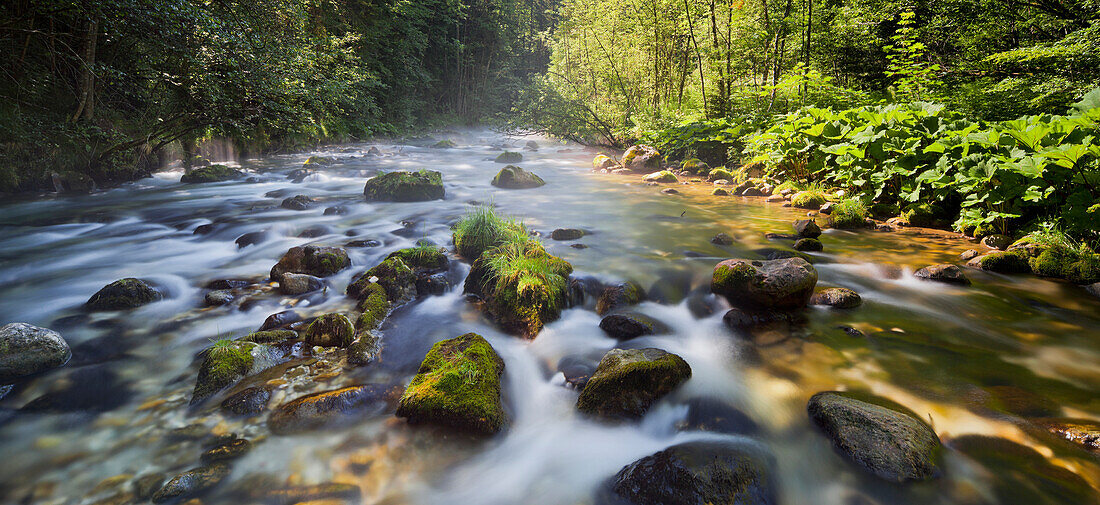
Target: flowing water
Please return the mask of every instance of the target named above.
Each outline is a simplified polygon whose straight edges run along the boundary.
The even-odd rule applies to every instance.
[[[127,503],[133,479],[156,473],[171,475],[198,465],[203,436],[236,433],[252,440],[256,448],[233,464],[231,477],[202,498],[204,504],[238,503],[234,489],[339,482],[359,485],[365,503],[464,504],[576,504],[593,502],[602,483],[629,462],[685,440],[733,437],[773,452],[780,500],[784,504],[959,503],[1096,503],[1100,474],[1097,456],[1038,429],[1029,419],[1046,416],[1100,419],[1100,302],[1076,286],[1029,277],[967,272],[975,285],[963,287],[917,281],[910,272],[927,264],[951,261],[972,244],[946,234],[826,231],[824,253],[814,253],[821,286],[844,286],[861,293],[865,304],[854,310],[808,309],[807,322],[789,330],[739,335],[722,324],[725,302],[706,293],[713,264],[731,256],[757,258],[761,248],[788,248],[789,242],[766,240],[765,232],[790,233],[790,222],[805,212],[735,197],[712,197],[706,184],[676,186],[682,193],[668,196],[632,177],[590,174],[591,151],[546,140],[519,165],[545,178],[544,188],[504,191],[491,186],[500,145],[520,147],[526,141],[484,132],[447,135],[460,145],[450,150],[390,144],[342,146],[331,150],[242,161],[248,180],[198,185],[179,184],[180,169],[95,194],[7,202],[0,207],[0,322],[22,321],[59,330],[75,351],[69,365],[19,385],[0,402],[0,503]],[[485,335],[505,360],[504,395],[512,424],[499,436],[482,441],[423,426],[410,426],[390,413],[363,416],[354,426],[292,436],[270,435],[264,418],[226,418],[213,406],[189,409],[198,353],[213,340],[253,332],[271,314],[292,308],[304,317],[352,307],[341,293],[354,274],[377,263],[388,253],[425,239],[450,247],[450,226],[477,202],[492,204],[547,236],[554,227],[579,227],[590,233],[576,242],[545,241],[549,251],[573,263],[578,277],[606,282],[633,280],[647,287],[651,300],[636,308],[672,327],[672,333],[618,343],[601,332],[591,296],[585,306],[568,309],[530,342],[497,331],[460,292],[467,265],[453,261],[448,292],[398,308],[382,326],[382,359],[365,367],[344,370],[309,361],[274,393],[271,406],[304,394],[358,383],[406,384],[432,343],[471,331]],[[928,418],[946,445],[943,476],[927,483],[896,485],[872,478],[838,454],[806,417],[806,400],[817,391],[854,388],[885,396]],[[604,425],[575,413],[576,391],[567,386],[556,364],[568,355],[597,359],[614,346],[661,348],[681,355],[693,369],[692,379],[634,424]],[[380,246],[347,248],[354,266],[328,279],[329,290],[301,298],[278,295],[265,281],[268,270],[289,247],[310,243],[337,245],[370,238]],[[363,181],[380,171],[423,168],[442,171],[447,194],[445,200],[419,203],[367,203],[362,198]],[[122,277],[147,278],[166,293],[166,299],[128,312],[86,313],[81,306],[100,287]],[[738,435],[679,429],[699,397],[737,409],[751,420]],[[209,280],[252,278],[261,284],[246,301],[223,307],[202,308]],[[310,153],[334,156],[339,162],[295,183],[286,178]],[[299,193],[320,200],[310,211],[282,210],[280,200]],[[734,236],[734,246],[720,247],[708,242],[719,231]],[[1004,446],[966,435],[997,437],[1017,445]],[[249,233],[256,243],[239,247],[235,239]],[[330,206],[342,206],[347,213],[324,215]],[[363,155],[373,145],[382,156]]]

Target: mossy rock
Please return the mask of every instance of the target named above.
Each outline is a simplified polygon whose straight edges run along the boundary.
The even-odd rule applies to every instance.
[[[777,479],[771,475],[775,457],[759,444],[736,440],[704,440],[681,443],[636,461],[621,469],[612,479],[609,486],[618,497],[597,501],[597,503],[659,504],[770,505],[780,503],[777,497]]]
[[[291,248],[280,258],[279,262],[271,269],[270,276],[273,280],[280,281],[283,273],[307,274],[317,277],[326,277],[334,274],[350,266],[350,259],[343,248],[308,245]]]
[[[712,274],[711,290],[716,294],[723,296],[734,306],[751,309],[797,309],[805,306],[813,294],[818,278],[818,273],[811,264],[798,257],[770,260],[748,260],[732,259],[723,261],[716,265]]]
[[[255,356],[253,352],[261,345],[250,342],[221,340],[202,352],[203,360],[200,366],[192,397],[191,404],[195,404],[205,399],[242,378],[251,371],[255,361]]]
[[[671,172],[667,170],[663,170],[661,171],[648,174],[643,177],[643,181],[647,182],[668,183],[674,183],[679,182],[678,178]]]
[[[445,192],[442,182],[442,174],[437,171],[421,170],[416,172],[398,171],[379,174],[365,183],[364,194],[367,201],[382,201],[405,202],[425,201],[443,199]]]
[[[706,179],[711,182],[719,180],[728,180],[732,181],[734,177],[732,173],[728,170],[723,167],[718,167],[720,168],[715,168],[710,171]]]
[[[502,405],[500,378],[504,370],[504,362],[489,343],[482,337],[474,333],[469,333],[436,343],[427,354],[413,379],[400,400],[396,416],[408,418],[410,423],[429,423],[453,428],[477,434],[491,435],[498,432],[506,425],[507,418]]]
[[[926,203],[910,204],[901,212],[900,217],[911,226],[922,227],[937,227],[943,224],[940,218],[944,212],[937,206]]]
[[[705,175],[709,172],[709,166],[704,162],[696,158],[692,158],[684,161],[681,166],[681,170],[682,170],[690,174]]]
[[[298,339],[298,333],[292,330],[266,330],[264,331],[257,331],[246,335],[236,340],[250,342],[260,344],[273,344]]]
[[[714,188],[711,193],[711,195],[716,196],[729,196],[730,193],[726,190],[722,188]]]
[[[548,254],[536,241],[518,247],[523,249],[522,254],[488,253],[478,260],[489,267],[482,277],[487,283],[481,291],[481,295],[492,318],[507,332],[527,338],[534,338],[547,323],[557,319],[567,302],[569,276],[572,272],[572,266],[562,259]]]
[[[470,261],[475,261],[487,250],[494,248],[506,243],[526,240],[528,236],[527,230],[522,224],[496,215],[491,208],[482,207],[467,216],[455,226],[452,238],[458,253]]]
[[[402,249],[389,254],[385,259],[399,258],[406,265],[415,270],[422,270],[432,272],[446,270],[448,266],[449,262],[443,249],[438,247],[427,245]]]
[[[595,156],[593,160],[593,170],[609,170],[614,168],[618,166],[614,159],[604,154],[600,154]]]
[[[941,475],[940,465],[942,446],[934,431],[925,423],[906,409],[893,409],[888,402],[867,402],[867,398],[840,392],[823,392],[815,394],[809,401],[807,408],[810,418],[832,441],[837,450],[872,474],[889,481],[900,482],[932,479]]]
[[[815,293],[811,298],[809,303],[812,305],[822,305],[842,309],[848,309],[857,307],[862,304],[862,299],[860,295],[851,289],[845,288],[827,288]]]
[[[1100,255],[1094,254],[1086,254],[1081,256],[1078,260],[1071,264],[1066,278],[1071,282],[1082,285],[1088,285],[1100,282]]]
[[[644,288],[636,282],[630,281],[629,281],[605,287],[597,299],[596,310],[598,315],[605,315],[617,309],[640,303],[645,300],[646,296]]]
[[[974,258],[971,263],[981,269],[987,271],[1006,274],[1031,273],[1031,268],[1029,262],[1030,257],[1026,251],[1018,249],[1011,251],[1003,251],[995,252]]]
[[[328,165],[335,163],[335,159],[331,157],[322,156],[318,156],[314,155],[307,158],[307,160],[302,164],[305,166],[315,165],[319,165],[323,166]]]
[[[793,195],[791,199],[792,206],[801,208],[812,209],[818,209],[827,202],[824,196],[821,192],[813,191],[801,191]]]
[[[523,161],[523,155],[518,152],[504,151],[496,157],[494,161],[497,163],[517,163]]]
[[[207,166],[195,169],[183,175],[180,181],[182,183],[206,183],[227,181],[239,178],[243,176],[243,172],[225,165],[217,164]]]
[[[671,392],[691,377],[691,367],[680,357],[660,349],[647,348],[643,349],[612,349],[605,354],[578,398],[577,407],[581,412],[606,420],[628,420],[641,418],[654,403]]]
[[[93,311],[122,310],[135,308],[162,299],[161,293],[143,280],[134,278],[125,278],[113,282],[102,288],[85,303],[86,307]]]
[[[623,167],[634,172],[649,172],[659,169],[660,157],[660,153],[656,148],[646,145],[635,145],[626,150],[622,157],[622,163]]]
[[[363,332],[375,329],[379,326],[388,314],[391,305],[388,299],[386,291],[380,284],[375,283],[371,283],[364,286],[359,295],[361,301],[358,305],[358,308],[361,312],[360,316],[356,319],[355,328],[357,332]]]
[[[1061,246],[1054,246],[1048,248],[1029,261],[1033,273],[1040,276],[1066,279],[1070,275],[1073,264],[1077,261],[1078,255],[1068,248]]]
[[[371,285],[378,284],[385,290],[387,299],[394,304],[404,303],[414,298],[416,291],[416,273],[398,257],[392,257],[359,275],[350,283],[346,291],[347,295],[360,300],[366,299],[371,293]]]
[[[458,146],[453,140],[441,140],[430,146],[433,148],[440,149],[454,148]]]
[[[500,170],[491,183],[493,186],[507,189],[528,189],[540,187],[545,185],[545,181],[535,173],[524,170],[520,167],[513,165],[508,165]]]
[[[338,313],[329,313],[316,318],[307,328],[304,333],[305,343],[311,346],[334,347],[347,348],[355,338],[355,326],[346,315]]]
[[[791,246],[797,251],[806,251],[815,252],[823,250],[823,244],[816,238],[800,238]]]

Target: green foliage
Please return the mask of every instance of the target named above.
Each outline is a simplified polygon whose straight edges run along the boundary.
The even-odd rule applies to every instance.
[[[491,311],[505,328],[532,338],[541,330],[545,323],[556,319],[565,305],[567,297],[568,277],[572,272],[572,266],[563,260],[548,254],[539,242],[532,240],[507,242],[488,251],[482,257],[488,272],[482,280],[482,292],[486,295]]]
[[[734,175],[730,171],[723,167],[719,167],[711,170],[708,175],[708,181],[727,180],[733,181]]]
[[[914,24],[915,12],[907,11],[900,14],[900,19],[896,33],[891,38],[892,44],[885,46],[884,50],[888,51],[888,65],[886,75],[894,81],[896,88],[896,96],[905,100],[920,100],[927,97],[928,91],[942,85],[936,78],[936,74],[942,70],[939,64],[928,63],[927,46],[917,40],[917,32]]]
[[[457,250],[464,257],[472,261],[478,258],[487,250],[506,243],[517,242],[521,243],[531,239],[525,227],[521,222],[514,219],[500,216],[489,206],[478,206],[467,213],[465,217],[454,226],[453,239]]]
[[[810,187],[793,195],[791,200],[791,204],[796,207],[803,208],[810,208],[814,209],[818,208],[826,202],[826,198],[823,190],[819,187]]]
[[[830,215],[831,223],[834,228],[857,228],[865,226],[865,222],[868,216],[868,209],[865,203],[861,200],[857,198],[848,198],[835,204]]]

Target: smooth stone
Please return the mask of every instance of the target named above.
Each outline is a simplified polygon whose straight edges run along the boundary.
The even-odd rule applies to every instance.
[[[691,368],[681,357],[656,348],[640,349],[612,349],[603,356],[595,372],[590,378],[578,398],[577,407],[581,412],[606,420],[628,420],[641,418],[655,402],[670,393],[691,377]]]
[[[772,505],[778,503],[776,488],[771,469],[774,457],[759,447],[745,442],[725,441],[699,441],[678,444],[629,464],[615,475],[612,486],[614,493],[632,505],[706,505],[710,504],[749,505]]]
[[[810,219],[796,220],[793,225],[794,228],[799,237],[806,238],[817,238],[822,234],[821,229],[814,220]]]
[[[249,387],[234,394],[225,399],[221,404],[222,410],[241,416],[252,416],[260,414],[266,410],[271,397],[271,391],[262,387]]]
[[[913,274],[920,279],[958,285],[970,285],[971,281],[969,280],[958,266],[950,264],[938,264],[922,268],[918,270]]]
[[[225,462],[240,458],[249,452],[252,448],[253,444],[248,440],[239,438],[235,438],[224,442],[204,452],[200,457],[200,462],[207,465],[214,463]]]
[[[817,238],[800,238],[793,244],[792,248],[798,251],[804,251],[817,252],[823,250],[823,245]]]
[[[279,288],[281,293],[288,295],[298,295],[317,291],[324,288],[324,281],[321,279],[312,275],[291,273],[288,272],[283,274],[279,282]]]
[[[60,334],[50,329],[35,326],[25,323],[17,322],[0,326],[0,385],[6,385],[25,377],[65,365],[72,356],[71,348]]]
[[[243,234],[239,236],[235,239],[235,243],[239,249],[266,241],[268,237],[268,233],[265,229],[264,231],[256,231]]]
[[[817,292],[812,296],[809,303],[812,305],[819,305],[830,306],[835,308],[848,309],[857,307],[862,304],[862,300],[859,294],[849,288],[827,288]]]
[[[791,258],[771,260],[746,260],[732,259],[723,261],[715,266],[712,277],[711,290],[716,294],[723,296],[734,306],[756,309],[790,309],[804,307],[811,297],[818,278],[817,270],[802,258]]]
[[[268,418],[268,426],[275,435],[286,435],[309,431],[339,429],[362,421],[372,415],[381,414],[386,408],[387,400],[394,395],[393,389],[383,385],[373,384],[362,386],[354,386],[307,395],[285,403],[276,408]]]
[[[580,239],[585,235],[585,231],[578,229],[561,228],[551,231],[551,239],[556,240],[563,240],[563,241]]]
[[[220,463],[195,468],[177,475],[164,484],[152,497],[152,503],[162,503],[173,499],[190,497],[198,494],[217,485],[229,475],[231,469],[226,464]]]
[[[599,327],[609,336],[621,341],[636,338],[641,336],[668,333],[668,327],[662,323],[646,315],[634,312],[625,312],[608,315],[601,320]]]
[[[290,210],[301,211],[308,210],[313,203],[314,200],[305,195],[296,195],[285,199],[281,202],[280,207]]]
[[[975,249],[970,249],[965,251],[959,255],[959,261],[968,261],[982,254],[981,252]]]
[[[231,303],[235,300],[235,296],[230,290],[214,290],[216,291],[211,291],[205,294],[204,299],[205,306],[223,306]]]
[[[687,402],[688,412],[684,421],[676,425],[679,430],[695,430],[719,433],[753,435],[760,431],[758,424],[742,411],[718,400],[708,398],[696,397]]]
[[[90,310],[97,311],[122,310],[135,308],[162,299],[161,293],[144,280],[133,278],[125,278],[114,282],[102,288],[89,299],[85,304]]]

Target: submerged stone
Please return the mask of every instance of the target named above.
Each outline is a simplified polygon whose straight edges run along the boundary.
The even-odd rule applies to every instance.
[[[421,170],[416,172],[398,171],[380,174],[367,181],[364,188],[364,195],[368,201],[379,201],[410,202],[443,199],[445,191],[442,181],[442,175],[439,171]]]
[[[252,443],[246,439],[234,438],[209,449],[200,456],[200,461],[204,464],[209,464],[233,460],[241,457],[248,453],[252,448]]]
[[[304,396],[283,404],[276,408],[268,418],[268,425],[272,432],[278,435],[284,435],[317,430],[342,428],[362,421],[366,415],[383,413],[388,401],[396,393],[384,385],[369,385],[348,387]]]
[[[234,394],[225,399],[220,405],[223,410],[241,416],[253,416],[264,412],[271,397],[271,391],[263,387],[249,387]]]
[[[554,240],[563,240],[561,241],[576,240],[582,238],[585,234],[584,230],[569,228],[559,228],[551,231],[551,239]]]
[[[679,444],[631,463],[617,473],[612,484],[614,493],[629,503],[639,505],[703,505],[707,504],[770,505],[777,503],[776,485],[771,470],[773,457],[761,448],[740,442],[726,441],[699,441]]]
[[[645,300],[646,295],[644,289],[638,284],[632,281],[628,281],[604,288],[597,299],[596,310],[598,315],[605,315],[617,309],[640,303]]]
[[[397,412],[397,416],[408,418],[410,423],[430,423],[485,435],[499,432],[507,422],[502,403],[500,379],[504,369],[504,362],[488,342],[482,336],[472,333],[468,333],[458,337],[436,343],[428,353],[419,368],[417,373],[401,398]]]
[[[618,340],[627,340],[646,335],[652,335],[668,332],[668,327],[662,323],[646,315],[634,312],[625,312],[608,315],[601,320],[599,327],[609,336]]]
[[[913,274],[920,279],[958,285],[971,285],[970,281],[958,266],[950,264],[938,264],[922,268],[918,270]]]
[[[220,164],[215,164],[192,170],[181,177],[180,183],[206,183],[226,181],[243,177],[244,173],[236,169]]]
[[[85,305],[91,310],[97,311],[120,310],[135,308],[162,299],[161,293],[144,280],[133,278],[124,278],[111,283],[101,289],[88,300]]]
[[[655,402],[674,390],[691,376],[691,367],[680,357],[660,349],[648,348],[644,349],[613,349],[607,352],[601,360],[595,372],[588,381],[578,399],[577,406],[581,412],[608,420],[638,419],[642,417]]]
[[[284,199],[279,206],[285,209],[300,211],[308,210],[313,205],[313,199],[305,195],[295,195],[295,196]]]
[[[190,497],[196,495],[217,485],[229,475],[230,469],[224,462],[192,469],[177,475],[164,484],[152,497],[152,503],[162,503],[170,500]]]

